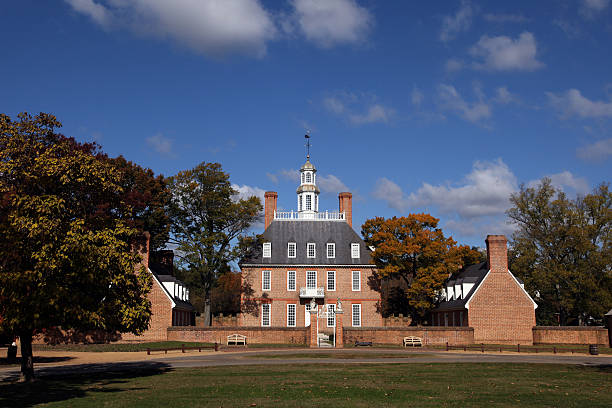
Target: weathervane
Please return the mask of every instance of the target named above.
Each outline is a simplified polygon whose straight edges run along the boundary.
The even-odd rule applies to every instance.
[[[310,139],[309,130],[307,130],[305,136],[304,136],[306,140],[307,153],[307,160],[309,160],[310,156],[310,152],[309,154],[310,148]]]

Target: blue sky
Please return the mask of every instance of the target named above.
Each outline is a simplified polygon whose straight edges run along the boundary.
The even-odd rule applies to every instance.
[[[296,170],[305,160],[303,135],[308,128],[312,136],[312,161],[317,167],[322,191],[320,209],[338,209],[337,192],[352,191],[355,230],[368,218],[426,211],[440,218],[444,231],[462,243],[481,246],[487,234],[512,233],[504,215],[510,194],[522,183],[530,185],[547,175],[570,195],[583,194],[612,175],[612,6],[609,0],[567,0],[496,2],[458,1],[419,2],[356,0],[301,0],[279,1],[251,0],[5,0],[0,15],[0,32],[2,39],[0,111],[13,116],[22,111],[54,113],[64,124],[63,132],[82,141],[98,141],[111,156],[120,155],[167,176],[205,162],[220,162],[242,194],[262,195],[265,190],[278,191],[280,208],[295,209]]]

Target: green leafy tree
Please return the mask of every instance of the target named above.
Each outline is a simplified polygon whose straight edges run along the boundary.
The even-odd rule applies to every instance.
[[[20,336],[23,380],[33,379],[32,336],[38,331],[55,326],[78,330],[99,329],[110,332],[129,332],[137,334],[146,329],[150,315],[150,305],[147,296],[150,286],[149,275],[134,270],[139,258],[133,249],[135,231],[123,219],[129,217],[129,208],[112,205],[121,201],[121,173],[108,162],[95,144],[82,144],[56,133],[55,129],[61,126],[54,116],[42,113],[33,117],[23,112],[16,122],[6,115],[0,115],[0,239],[0,314],[2,331]]]
[[[375,248],[372,257],[377,269],[378,279],[400,280],[406,298],[410,314],[414,323],[422,323],[428,311],[435,307],[439,294],[443,287],[444,282],[450,274],[457,271],[464,265],[472,264],[479,259],[481,255],[467,246],[457,246],[453,239],[444,237],[442,230],[437,227],[439,220],[427,214],[411,214],[406,217],[395,217],[388,219],[378,217],[366,221],[362,227],[362,234],[367,244]]]
[[[130,209],[130,213],[126,218],[130,225],[141,231],[146,231],[150,233],[150,251],[163,249],[168,241],[170,228],[170,220],[166,210],[170,202],[171,196],[165,178],[161,175],[156,176],[152,170],[144,168],[120,156],[116,158],[107,158],[111,165],[121,172],[120,183],[123,193],[116,197],[126,206]]]
[[[529,188],[522,186],[519,192],[512,195],[511,200],[513,207],[508,211],[508,215],[518,228],[513,235],[510,262],[511,270],[525,282],[526,289],[539,305],[536,316],[539,324],[588,324],[590,317],[599,320],[612,306],[612,195],[607,184],[599,185],[591,194],[573,199],[568,198],[562,191],[553,187],[549,178],[544,178],[538,186]]]
[[[222,171],[221,165],[217,163],[201,163],[193,169],[180,172],[169,180],[169,187],[172,194],[172,200],[169,211],[172,222],[170,242],[176,245],[177,262],[183,271],[183,277],[197,295],[204,300],[203,315],[205,319],[205,325],[210,325],[211,313],[211,291],[220,275],[230,270],[230,264],[240,256],[242,246],[237,244],[238,238],[249,229],[252,224],[260,219],[260,214],[263,208],[259,198],[237,199],[237,193],[231,186],[228,174]]]

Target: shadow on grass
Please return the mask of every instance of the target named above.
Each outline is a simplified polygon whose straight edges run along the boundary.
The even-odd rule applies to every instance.
[[[91,393],[119,393],[126,390],[124,386],[130,379],[163,374],[171,370],[167,364],[154,362],[139,363],[130,363],[89,364],[60,367],[41,368],[36,370],[36,380],[31,383],[19,383],[16,377],[9,378],[0,383],[0,406],[20,408],[25,407],[31,407],[39,404],[62,401],[83,397]],[[131,386],[129,390],[135,390]]]

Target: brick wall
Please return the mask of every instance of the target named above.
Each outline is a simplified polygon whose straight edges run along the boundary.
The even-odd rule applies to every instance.
[[[212,321],[212,327],[235,327],[239,326],[239,321],[240,317],[237,315],[231,315],[225,316],[222,314],[216,315],[218,316],[213,316]],[[204,327],[204,320],[201,318],[196,318],[197,326]]]
[[[167,328],[172,326],[172,304],[163,290],[159,285],[155,279],[153,279],[153,283],[149,297],[151,304],[152,315],[149,323],[149,327],[142,335],[138,336],[131,334],[123,334],[121,339],[125,341],[165,341],[167,338]]]
[[[309,341],[309,328],[300,327],[302,328],[234,327],[229,328],[223,327],[171,327],[167,329],[167,340],[172,341],[199,342],[205,342],[226,344],[228,336],[232,334],[240,334],[246,336],[248,344],[295,344],[306,345]]]
[[[474,341],[478,343],[501,344],[532,344],[533,340],[532,329],[535,325],[535,311],[533,302],[507,269],[507,249],[505,236],[499,235],[489,235],[486,239],[490,272],[489,273],[468,302],[469,306],[468,315],[468,326],[474,328]]]
[[[537,326],[533,328],[533,344],[591,344],[608,345],[608,330],[603,327],[584,327],[578,326],[574,327],[560,326]]]
[[[271,304],[271,327],[287,327],[286,316],[287,304],[296,304],[296,327],[305,327],[305,306],[311,299],[299,299],[299,293],[300,287],[306,287],[306,271],[317,270],[317,286],[325,288],[325,298],[317,300],[318,304],[329,303],[336,303],[338,298],[341,299],[345,313],[345,326],[349,328],[352,324],[351,312],[353,304],[361,304],[361,326],[383,326],[382,317],[376,310],[376,304],[380,298],[379,293],[370,288],[368,284],[368,279],[373,273],[372,268],[348,268],[344,267],[328,268],[299,267],[301,268],[285,267],[281,268],[243,268],[243,281],[249,283],[254,292],[252,296],[260,303],[264,301]],[[261,326],[261,305],[258,305],[258,315],[243,313],[241,317],[241,326]],[[271,290],[263,292],[261,283],[262,275],[262,270],[271,270]],[[287,291],[287,270],[296,270],[296,291]],[[352,270],[361,270],[361,291],[352,291]],[[327,291],[327,273],[330,269],[336,271],[336,291]],[[322,321],[322,325],[326,328],[326,324]]]
[[[344,326],[344,334],[345,344],[353,343],[356,341],[370,341],[376,344],[402,344],[403,338],[409,336],[413,336],[420,337],[425,345],[446,344],[447,341],[450,345],[468,345],[474,343],[474,329],[466,327],[408,327],[404,328],[388,327],[373,327],[353,328]]]

